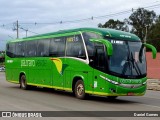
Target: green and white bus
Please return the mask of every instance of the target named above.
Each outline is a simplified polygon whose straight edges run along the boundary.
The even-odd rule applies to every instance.
[[[20,39],[13,40],[7,43],[6,48],[6,56],[5,60],[6,70],[6,80],[14,83],[18,83],[22,89],[27,89],[33,86],[44,87],[73,92],[77,98],[84,99],[86,95],[90,94],[93,95],[106,96],[109,98],[113,99],[119,96],[140,96],[145,94],[147,77],[145,51],[144,47],[150,48],[152,51],[153,58],[156,58],[156,48],[149,44],[142,43],[140,39],[136,35],[126,32],[111,29],[97,28],[77,28],[79,29],[64,30],[56,32],[39,35],[34,36]]]

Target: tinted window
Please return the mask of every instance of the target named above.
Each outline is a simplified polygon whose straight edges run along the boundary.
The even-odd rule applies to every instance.
[[[24,57],[25,53],[25,43],[23,42],[17,42],[16,45],[16,57]]]
[[[6,45],[7,49],[6,52],[9,57],[15,57],[15,50],[16,46],[15,43],[9,43],[8,45],[7,43],[7,47]]]
[[[124,78],[141,78],[145,76],[146,76],[146,65],[145,54],[142,54],[142,56],[139,55],[142,51],[141,52],[142,44],[141,42],[126,41],[114,40],[110,40],[112,44],[113,48],[113,54],[114,55],[110,56],[109,64],[109,68],[112,73]]]
[[[38,40],[37,43],[38,44],[37,49],[37,56],[49,56],[49,48],[50,40],[48,39],[44,39],[46,40]]]
[[[76,57],[84,59],[86,59],[84,46],[83,43],[82,39],[80,35],[75,35],[77,36],[72,36],[66,37],[67,47],[66,56]]]
[[[26,47],[25,56],[28,57],[32,57],[36,56],[37,48],[37,41],[27,41],[26,43]]]
[[[102,38],[101,35],[94,33],[90,32],[86,32],[82,34],[84,35],[83,36],[86,46],[89,58],[93,56],[94,54],[94,43],[90,41],[90,39],[95,38]]]
[[[101,38],[103,37],[99,34],[98,34],[91,32],[84,32],[83,35],[84,39],[87,39],[88,40],[92,38]]]
[[[60,57],[65,56],[65,38],[63,37],[59,38],[55,38],[51,39],[50,45],[49,56]]]
[[[95,51],[95,57],[96,55],[95,60],[95,67],[100,70],[103,71],[105,70],[106,61],[105,60],[105,48],[103,44],[98,44],[97,46],[96,44]]]

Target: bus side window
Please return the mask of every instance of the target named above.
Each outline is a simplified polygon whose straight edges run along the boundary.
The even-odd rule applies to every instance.
[[[75,57],[83,59],[86,59],[85,51],[84,46],[82,39],[80,35],[76,35],[74,36],[70,36],[66,37],[66,40],[67,44],[66,42],[67,47],[66,52],[66,56]]]
[[[24,42],[17,42],[16,45],[16,57],[24,57],[25,46]]]
[[[49,56],[57,57],[61,57],[65,56],[65,38],[63,37],[59,37],[61,38],[55,38],[51,39],[49,52]]]
[[[7,43],[7,48],[6,53],[9,57],[14,58],[15,57],[16,47],[15,43],[9,43],[8,45]]]
[[[91,32],[85,32],[84,31],[83,36],[86,46],[87,50],[89,59],[90,61],[94,61],[93,60],[95,56],[94,55],[94,51],[95,47],[94,49],[94,43],[89,40],[93,38],[98,38],[96,39],[101,38],[102,38],[102,36],[98,34]],[[91,67],[92,65],[92,63],[90,62]]]
[[[44,57],[50,56],[49,55],[49,48],[50,40],[49,39],[46,39],[42,40],[38,40],[37,43],[38,41],[37,52],[37,56]]]
[[[25,56],[28,57],[32,57],[36,56],[37,52],[36,54],[37,50],[37,41],[27,41],[26,44],[26,49],[25,53],[26,51]]]

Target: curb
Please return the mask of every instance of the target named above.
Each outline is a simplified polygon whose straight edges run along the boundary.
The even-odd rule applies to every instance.
[[[160,91],[160,80],[158,79],[148,79],[147,82],[147,90],[149,90]]]

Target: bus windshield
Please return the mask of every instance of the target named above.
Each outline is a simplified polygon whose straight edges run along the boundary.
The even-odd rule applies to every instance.
[[[112,74],[117,75],[121,77],[128,78],[140,78],[145,76],[146,74],[146,61],[144,51],[145,50],[141,51],[142,43],[140,42],[125,41],[115,40],[110,40],[113,46],[113,55],[110,57],[109,62],[109,70]],[[141,52],[143,52],[141,56],[139,56],[140,51]]]

